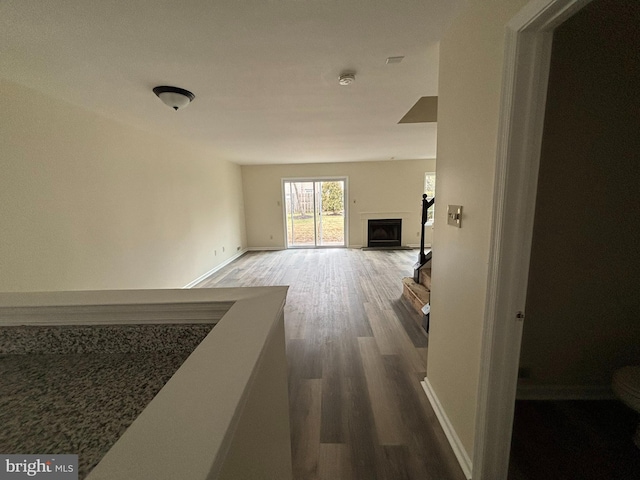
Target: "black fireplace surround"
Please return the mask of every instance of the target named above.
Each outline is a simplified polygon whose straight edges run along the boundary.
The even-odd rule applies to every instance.
[[[370,219],[368,222],[368,247],[397,247],[401,246],[401,241],[402,219]]]

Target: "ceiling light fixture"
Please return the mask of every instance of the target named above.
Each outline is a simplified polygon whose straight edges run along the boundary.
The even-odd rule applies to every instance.
[[[346,86],[350,85],[355,82],[355,74],[351,73],[344,73],[339,76],[339,84],[343,86]]]
[[[158,86],[153,88],[153,92],[168,106],[177,111],[178,109],[186,107],[195,97],[193,93],[187,90],[181,88],[169,86]]]

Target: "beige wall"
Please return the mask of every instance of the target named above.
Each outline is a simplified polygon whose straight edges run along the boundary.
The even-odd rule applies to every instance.
[[[388,214],[403,220],[402,243],[418,245],[420,241],[418,234],[420,229],[421,197],[424,192],[424,173],[435,171],[435,160],[414,160],[346,163],[242,166],[242,172],[247,228],[247,242],[249,247],[264,247],[285,248],[282,197],[282,178],[298,178],[344,176],[348,177],[348,245],[355,247],[366,246],[366,225],[368,218],[384,218]],[[431,227],[426,227],[425,242],[431,244]]]
[[[438,203],[442,208],[436,209],[433,243],[434,258],[432,274],[431,321],[427,371],[427,377],[470,458],[473,452],[479,367],[487,279],[494,172],[495,168],[498,118],[504,50],[505,25],[527,1],[523,0],[468,1],[440,44],[438,135]],[[446,222],[446,207],[449,203],[463,205],[462,229],[448,226]]]
[[[12,83],[0,82],[0,291],[150,288],[181,287],[236,253],[237,246],[243,246],[244,225],[240,166],[208,157],[206,151],[173,139],[140,131]]]
[[[590,4],[555,31],[541,160],[521,360],[521,366],[530,369],[529,385],[609,386],[613,371],[624,364],[640,364],[640,202],[638,198],[640,183],[640,121],[638,113],[640,102],[640,59],[638,55],[640,11],[639,3],[602,0]]]

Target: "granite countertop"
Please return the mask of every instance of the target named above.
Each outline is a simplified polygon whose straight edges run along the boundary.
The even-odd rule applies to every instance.
[[[0,327],[0,442],[0,452],[20,454],[79,454],[79,478],[83,480],[170,378],[210,330],[212,325],[152,326],[89,327]],[[41,353],[43,339],[64,339],[53,343],[64,344],[65,348],[54,348],[55,354]],[[126,348],[115,348],[114,338],[127,338]],[[112,339],[103,341],[105,334]]]

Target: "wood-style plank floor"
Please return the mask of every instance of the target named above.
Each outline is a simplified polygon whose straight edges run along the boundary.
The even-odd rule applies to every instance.
[[[366,251],[350,249],[302,249],[270,252],[249,252],[199,284],[198,287],[220,287],[289,285],[285,319],[289,368],[289,385],[294,480],[316,479],[463,480],[464,476],[419,382],[425,377],[427,338],[417,323],[416,317],[401,300],[401,278],[412,274],[412,266],[417,258],[417,251]]]

